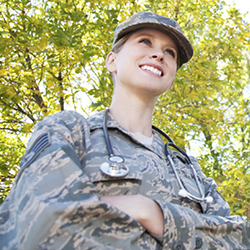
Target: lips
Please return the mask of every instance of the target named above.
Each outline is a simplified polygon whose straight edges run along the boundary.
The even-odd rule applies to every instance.
[[[162,68],[156,65],[152,65],[144,64],[145,65],[141,65],[140,68],[147,71],[151,72],[159,76],[163,76],[163,72]]]

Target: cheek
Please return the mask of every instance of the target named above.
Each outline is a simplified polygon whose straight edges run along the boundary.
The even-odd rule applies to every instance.
[[[128,72],[132,70],[133,70],[134,64],[134,60],[133,55],[132,55],[128,53],[126,55],[122,54],[120,56],[116,62],[117,73],[120,74],[118,73],[127,72],[129,74]]]
[[[177,61],[176,60],[172,60],[169,64],[169,68],[170,67],[172,72],[175,74],[177,70]]]
[[[172,57],[171,55],[167,55],[165,58],[165,62],[170,70],[173,71],[171,70],[176,71],[177,69],[177,59]]]

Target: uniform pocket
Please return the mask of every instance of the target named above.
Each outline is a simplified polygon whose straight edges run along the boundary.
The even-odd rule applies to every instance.
[[[125,158],[125,162],[123,163],[129,170],[127,175],[120,177],[112,177],[103,173],[100,169],[101,164],[105,162],[109,163],[107,155],[97,155],[95,152],[95,156],[87,155],[85,157],[85,162],[83,170],[89,177],[91,182],[95,185],[100,195],[131,195],[140,193],[141,188],[142,174],[138,165],[135,165],[135,161],[128,159],[130,158]]]

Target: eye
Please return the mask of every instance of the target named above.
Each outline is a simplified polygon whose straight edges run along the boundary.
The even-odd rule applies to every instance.
[[[139,40],[139,43],[143,43],[147,45],[147,46],[151,46],[152,45],[151,41],[147,38],[143,38]]]
[[[165,53],[170,55],[174,58],[176,58],[176,51],[172,49],[166,49]]]

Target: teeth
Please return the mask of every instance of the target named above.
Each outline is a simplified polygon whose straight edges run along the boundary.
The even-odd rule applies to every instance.
[[[160,76],[161,76],[162,72],[161,74],[161,71],[155,68],[150,66],[145,65],[141,67],[142,69],[150,71]]]

